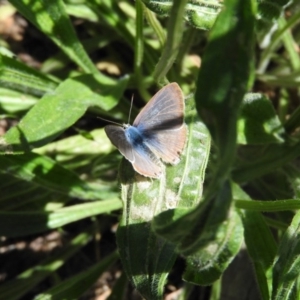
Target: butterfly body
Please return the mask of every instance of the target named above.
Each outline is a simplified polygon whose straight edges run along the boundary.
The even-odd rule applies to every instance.
[[[172,83],[159,90],[142,110],[136,118],[133,125],[122,125],[124,126],[109,125],[105,127],[106,133],[113,145],[117,147],[124,157],[130,161],[137,172],[144,176],[158,178],[162,175],[162,169],[160,159],[167,163],[176,164],[180,161],[179,157],[184,147],[187,133],[186,125],[184,123],[184,101],[182,92],[177,83]]]
[[[138,147],[142,145],[145,141],[145,139],[143,135],[143,131],[142,131],[136,127],[129,125],[124,125],[125,131],[125,135],[129,143],[130,143],[134,146]]]

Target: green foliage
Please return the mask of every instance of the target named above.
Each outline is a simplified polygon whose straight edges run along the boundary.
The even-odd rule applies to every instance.
[[[185,10],[184,17],[187,22],[191,25],[199,29],[208,30],[212,27],[222,7],[222,1],[216,0],[203,0],[205,1],[198,0],[196,1],[188,0],[185,6]],[[169,15],[173,16],[172,11],[171,12],[173,1],[174,3],[177,1],[167,0],[158,1],[146,0],[142,1],[152,10],[159,15]]]
[[[33,288],[39,283],[49,276],[59,268],[69,259],[79,251],[84,246],[88,243],[92,231],[90,228],[89,230],[85,230],[80,234],[71,240],[70,246],[64,249],[58,253],[44,260],[39,262],[39,264],[31,268],[26,270],[18,275],[13,281],[8,282],[4,284],[0,287],[1,296],[6,299],[20,299],[25,293],[29,291]]]
[[[300,152],[299,83],[300,58],[296,45],[300,43],[299,4],[284,0],[223,0],[113,1],[107,0],[67,1],[10,0],[1,13],[18,12],[39,31],[40,36],[57,47],[57,53],[48,51],[39,68],[35,69],[18,60],[10,43],[0,37],[0,119],[16,121],[0,139],[0,235],[10,241],[56,230],[70,236],[68,244],[47,259],[36,261],[0,286],[0,299],[20,299],[26,295],[42,299],[78,299],[120,257],[124,272],[113,288],[111,299],[124,297],[128,279],[145,299],[163,299],[169,275],[178,256],[185,260],[185,270],[176,276],[186,282],[181,293],[186,299],[195,285],[213,285],[211,299],[217,299],[227,288],[222,282],[244,244],[251,261],[261,299],[299,299],[299,195],[300,169],[297,161]],[[138,91],[133,102],[147,101],[167,81],[177,81],[186,96],[185,120],[188,130],[187,142],[179,164],[165,167],[163,177],[153,181],[134,172],[130,163],[115,150],[109,141],[100,125],[86,126],[98,116],[123,122],[127,120],[132,90]],[[68,278],[58,279],[59,270],[64,268],[68,260],[82,252],[94,236],[103,234],[115,213],[120,221],[116,235],[117,249],[85,270],[79,270]],[[46,278],[53,278],[47,288],[40,285]],[[133,107],[133,115],[137,114],[139,108]],[[195,58],[201,60],[201,68]]]

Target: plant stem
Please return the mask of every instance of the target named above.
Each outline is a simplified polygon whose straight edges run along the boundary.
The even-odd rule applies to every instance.
[[[153,76],[156,81],[160,83],[166,80],[165,76],[170,69],[174,62],[177,56],[182,38],[183,30],[183,18],[185,10],[185,7],[187,0],[174,0],[170,15],[170,16],[167,28],[167,39],[166,44],[160,59],[154,70]]]

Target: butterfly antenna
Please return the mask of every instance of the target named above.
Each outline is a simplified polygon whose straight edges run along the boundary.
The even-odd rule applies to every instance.
[[[130,124],[131,113],[133,104],[134,94],[133,94],[131,99],[130,110],[129,111],[128,124]]]
[[[96,117],[99,119],[103,120],[107,122],[121,126],[122,126],[122,124],[115,122],[109,120],[101,117]]]

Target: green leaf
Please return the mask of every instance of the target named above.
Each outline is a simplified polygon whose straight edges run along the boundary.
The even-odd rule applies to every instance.
[[[9,88],[16,91],[20,91],[26,94],[30,94],[34,96],[41,96],[47,93],[51,93],[57,87],[57,82],[55,82],[43,74],[21,63],[16,60],[0,54],[0,80],[2,87]]]
[[[273,1],[267,0],[261,0],[259,1],[258,2],[258,8],[259,16],[264,19],[275,21],[279,18],[282,12],[282,9],[288,5],[291,1],[289,0],[271,0]]]
[[[39,186],[73,197],[77,197],[83,199],[98,199],[102,197],[102,190],[93,186],[79,178],[77,174],[63,167],[48,157],[39,155],[34,153],[29,153],[22,155],[0,155],[0,164],[1,166],[0,173],[11,175],[22,180],[27,181]]]
[[[3,88],[0,88],[0,114],[4,113],[8,113],[15,114],[24,111],[28,110],[30,108],[38,102],[37,98],[33,96],[23,94],[23,93]]]
[[[271,267],[276,254],[277,245],[270,230],[261,214],[254,211],[245,210],[240,213],[244,228],[244,234],[248,252],[250,257],[254,264],[254,268],[262,299],[266,300],[270,300],[271,284]],[[233,194],[235,199],[243,199],[244,202],[254,203],[257,201],[251,201],[251,199],[238,185],[234,184],[233,187]]]
[[[103,154],[107,154],[114,149],[107,136],[103,128],[89,132],[92,138],[87,138],[81,134],[76,135],[65,138],[48,144],[42,147],[34,149],[34,152],[43,155],[53,155],[57,154],[56,160],[61,161],[68,160],[75,157],[77,155],[81,155],[85,154],[89,156]]]
[[[231,199],[230,186],[224,186],[215,202],[205,223],[204,226],[198,237],[195,236],[196,241],[192,244],[199,249],[191,255],[187,256],[187,267],[183,279],[191,283],[199,285],[210,285],[221,277],[222,273],[223,273],[239,251],[243,240],[243,229],[239,215],[234,208],[228,209],[228,202],[230,205]],[[185,253],[185,247],[191,245],[192,243],[183,241],[180,248],[181,252]],[[227,219],[227,215],[231,216]],[[188,250],[190,253],[191,249]]]
[[[40,148],[33,149],[33,151],[38,154],[50,156],[65,167],[74,171],[86,174],[88,174],[88,180],[90,181],[94,180],[100,183],[104,199],[112,195],[115,197],[119,194],[119,187],[115,181],[111,181],[113,175],[115,174],[111,171],[116,168],[119,163],[121,156],[114,148],[108,138],[103,128],[94,130],[89,133],[93,140],[87,139],[81,135],[75,135],[46,145]],[[101,182],[102,179],[106,182]]]
[[[65,6],[62,0],[41,1],[35,0],[10,0],[9,2],[13,4],[17,9],[19,13],[20,13],[51,39],[59,47],[76,63],[87,73],[92,73],[97,74],[102,77],[101,75],[88,56],[78,39],[68,15],[65,10]]]
[[[138,174],[135,174],[130,163],[123,159],[120,171],[120,177],[122,185],[122,199],[124,203],[122,219],[117,232],[117,237],[118,247],[123,266],[130,280],[137,289],[145,298],[152,299],[161,299],[166,278],[172,266],[177,255],[175,251],[175,245],[155,235],[151,228],[151,220],[162,212],[177,207],[186,207],[191,209],[199,202],[202,194],[203,186],[204,173],[209,153],[210,145],[210,139],[205,128],[198,118],[192,103],[190,99],[187,103],[186,123],[188,124],[188,141],[180,163],[175,166],[167,166],[165,175],[159,180],[151,180]]]
[[[288,164],[290,165],[285,166],[284,168],[284,172],[288,179],[288,182],[292,189],[293,189],[293,193],[294,197],[299,199],[300,197],[300,172],[296,165]]]
[[[168,210],[162,212],[155,217],[153,224],[153,228],[155,232],[167,239],[171,240],[175,243],[180,241],[182,237],[184,237],[192,224],[181,222],[180,218],[186,215],[200,202],[203,191],[203,184],[205,176],[205,172],[210,152],[210,146],[211,140],[207,129],[197,116],[194,108],[191,102],[187,103],[191,112],[186,115],[186,121],[189,125],[188,128],[189,136],[186,148],[186,170],[182,173],[184,177],[178,192],[180,200],[174,209],[171,205]],[[177,220],[180,221],[177,227]]]
[[[256,201],[240,200],[235,200],[235,203],[236,207],[250,211],[271,212],[278,211],[291,210],[300,209],[300,202],[298,198],[297,200],[291,199],[285,199],[287,200],[266,201],[266,200],[262,201],[254,200]]]
[[[97,106],[104,110],[108,110],[116,105],[124,90],[127,84],[128,78],[124,78],[118,81],[108,80],[100,82],[96,80],[90,75],[85,75],[65,80],[53,93],[45,95],[27,114],[16,127],[11,128],[5,135],[1,144],[5,152],[22,152],[27,151],[35,147],[43,146],[53,140],[65,130],[76,122],[86,111],[91,106]],[[94,93],[94,90],[99,90],[101,94]]]
[[[79,299],[84,292],[90,288],[91,284],[97,280],[103,272],[105,272],[116,260],[118,256],[116,252],[114,252],[103,259],[92,267],[85,271],[81,272],[81,273],[70,278],[58,284],[52,288],[40,294],[33,299],[38,300],[62,300],[60,299],[68,300]]]
[[[99,214],[108,213],[112,211],[122,209],[122,203],[118,198],[105,201],[100,201],[89,203],[75,205],[59,209],[52,212],[29,211],[23,212],[8,212],[0,211],[0,234],[9,237],[15,237],[44,232],[50,229],[58,228],[73,222],[89,217],[95,216]]]
[[[258,3],[258,11],[257,20],[258,18],[257,27],[257,31],[258,39],[262,48],[265,48],[271,40],[272,35],[274,31],[271,28],[278,24],[278,20],[283,13],[285,8],[293,1],[287,0],[259,0]]]
[[[169,18],[167,28],[168,33],[165,46],[158,62],[153,73],[154,79],[160,83],[164,81],[167,81],[165,77],[167,73],[170,69],[174,62],[177,56],[181,43],[182,43],[183,31],[184,25],[183,27],[182,19],[184,14],[184,10],[187,0],[174,0],[170,13],[172,16],[172,18]]]
[[[259,94],[248,93],[244,98],[243,104],[241,108],[241,113],[238,120],[238,144],[258,144],[281,143],[285,140],[281,137],[284,133],[282,125],[270,100],[266,96]]]
[[[281,167],[297,158],[299,156],[300,146],[300,141],[295,143],[286,143],[279,145],[273,144],[264,148],[260,148],[256,149],[252,155],[247,154],[247,160],[243,159],[242,163],[239,163],[235,168],[232,175],[235,182],[245,182],[272,172],[278,168]]]
[[[173,265],[177,255],[176,256],[174,245],[154,235],[148,222],[141,223],[141,219],[144,216],[139,216],[138,213],[143,213],[148,217],[151,217],[151,211],[148,212],[149,207],[144,204],[144,213],[141,208],[137,213],[137,217],[136,224],[133,224],[132,220],[128,220],[128,222],[121,221],[117,233],[117,240],[120,257],[128,278],[141,295],[147,299],[162,299],[165,283],[169,272]],[[135,209],[130,204],[129,213],[133,214]],[[133,219],[130,215],[129,219]]]
[[[47,277],[52,275],[58,269],[69,259],[74,255],[84,246],[90,241],[91,234],[91,230],[83,230],[83,232],[71,240],[69,247],[68,247],[57,253],[52,255],[46,259],[39,262],[39,264],[31,268],[26,270],[20,274],[14,279],[5,283],[0,286],[0,294],[3,299],[18,300],[29,291],[33,289],[36,285],[43,281]]]
[[[299,68],[296,67],[299,66],[299,58],[296,54],[296,51],[293,46],[291,48],[290,42],[294,43],[294,39],[290,36],[290,32],[294,26],[298,23],[299,19],[300,11],[295,10],[293,15],[287,21],[282,17],[278,18],[275,23],[274,20],[270,23],[266,24],[266,26],[260,26],[263,21],[258,23],[258,28],[262,27],[263,30],[259,30],[259,37],[261,40],[261,47],[265,49],[261,53],[259,62],[257,70],[260,75],[261,73],[260,79],[265,80],[270,84],[274,84],[276,81],[281,86],[287,86],[296,83],[291,80],[286,80],[298,74],[293,75],[281,76],[278,77],[273,75],[263,74],[267,68],[270,63],[270,60],[274,57],[278,57],[276,53],[278,49],[284,46],[288,52],[290,56],[292,66],[295,71]],[[279,15],[282,15],[283,7],[278,9]],[[285,5],[287,1],[283,0],[281,4],[282,6]],[[282,83],[279,81],[282,80]]]
[[[48,189],[42,185],[38,185],[30,181],[24,180],[15,176],[5,173],[0,173],[0,187],[1,193],[0,210],[8,211],[15,210],[27,211],[28,210],[47,210],[56,209],[61,207],[71,199],[68,196]]]
[[[237,118],[240,106],[247,87],[252,67],[253,40],[254,26],[254,6],[253,1],[225,1],[226,10],[222,11],[211,33],[210,40],[207,46],[198,78],[196,96],[196,105],[198,110],[204,117],[211,116],[206,121],[213,135],[218,152],[218,165],[204,199],[197,208],[174,222],[173,226],[169,226],[167,236],[161,231],[155,230],[176,243],[180,243],[180,251],[187,255],[195,254],[203,245],[201,233],[205,234],[205,226],[209,227],[216,222],[220,225],[226,220],[226,216],[222,215],[222,220],[214,217],[219,213],[219,202],[214,195],[223,188],[224,182],[229,175],[235,155]],[[225,205],[221,211],[226,212],[230,205],[231,197],[226,197]],[[231,15],[233,11],[241,17],[233,19]],[[159,220],[159,228],[163,222],[162,215]],[[212,77],[214,80],[206,80]]]
[[[224,3],[225,8],[220,14],[211,32],[199,73],[197,83],[197,88],[195,98],[198,112],[203,118],[211,133],[216,145],[218,157],[214,178],[209,188],[209,192],[214,193],[226,178],[231,170],[235,154],[237,134],[237,121],[243,98],[252,80],[254,65],[253,55],[254,51],[254,34],[256,6],[254,0],[241,1],[237,0],[231,0]],[[234,15],[239,17],[233,18]]]
[[[261,75],[258,75],[257,78],[261,81],[265,82],[267,85],[276,87],[289,88],[297,88],[299,85],[299,80],[300,80],[298,71],[296,72],[290,72],[290,73],[286,75],[276,74],[271,74],[265,73]]]
[[[84,19],[88,20],[92,22],[99,22],[99,15],[88,5],[91,3],[85,2],[81,3],[79,2],[76,2],[72,3],[66,3],[66,11],[69,15],[74,16],[81,19]]]
[[[300,252],[300,212],[297,212],[293,219],[291,224],[284,234],[280,242],[279,248],[276,257],[273,268],[273,285],[272,300],[278,300],[299,299],[299,286]]]
[[[108,138],[103,128],[91,131],[87,134],[89,134],[88,138],[80,133],[80,134],[71,136],[48,144],[42,147],[34,149],[33,152],[43,155],[51,156],[53,158],[58,162],[64,165],[73,166],[79,166],[90,165],[93,160],[102,156],[106,156],[115,149],[114,148]]]
[[[185,9],[184,19],[191,25],[199,29],[206,30],[211,29],[222,7],[222,3],[217,0],[212,0],[196,1],[188,0]],[[159,15],[171,15],[171,10],[173,2],[172,0],[163,0],[159,1],[147,0],[142,0],[148,8]]]

